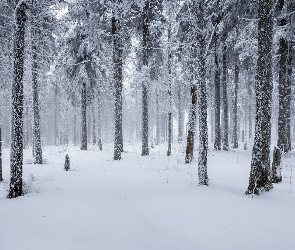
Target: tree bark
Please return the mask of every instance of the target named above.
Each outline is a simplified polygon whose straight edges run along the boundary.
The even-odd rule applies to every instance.
[[[291,146],[291,108],[292,88],[292,79],[293,69],[292,65],[294,49],[293,51],[293,45],[292,41],[289,41],[288,44],[288,48],[287,67],[287,71],[286,90],[286,140],[285,145],[286,143],[285,152],[287,152],[291,151],[292,147]]]
[[[181,88],[179,85],[178,94],[178,143],[181,144],[183,140],[183,129],[184,115],[183,111],[182,94]]]
[[[123,151],[123,146],[122,123],[122,74],[123,58],[122,59],[123,54],[121,36],[120,29],[121,31],[120,22],[114,14],[112,20],[112,25],[113,47],[113,52],[114,74],[114,86],[115,108],[115,132],[114,155],[114,160],[121,160],[121,154]],[[115,14],[119,14],[118,8]],[[122,2],[119,0],[118,3]]]
[[[15,20],[14,53],[14,79],[12,87],[12,136],[13,134],[11,145],[10,172],[10,188],[8,198],[14,198],[22,195],[22,181],[23,149],[23,83],[24,61],[25,33],[26,11],[27,6],[25,2],[21,2],[18,6],[17,2],[15,13]]]
[[[235,66],[235,73],[234,90],[234,99],[233,116],[233,148],[238,148],[238,95],[239,77],[239,68],[238,61],[238,57],[237,55]]]
[[[207,96],[206,89],[205,58],[205,36],[203,32],[205,32],[204,13],[204,0],[199,1],[198,15],[197,15],[199,30],[198,39],[199,47],[197,56],[198,84],[198,101],[199,123],[199,148],[198,167],[199,185],[208,185],[209,181],[207,173],[207,162],[208,140],[207,115]]]
[[[270,190],[272,186],[270,174],[270,154],[271,132],[271,104],[273,85],[272,80],[272,55],[273,23],[273,14],[272,10],[273,0],[259,0],[258,15],[258,53],[255,88],[256,92],[256,105],[255,128],[255,135],[253,148],[252,152],[251,171],[250,170],[249,185],[246,194],[260,194],[261,192]]]
[[[87,109],[86,111],[87,105],[86,87],[86,83],[84,79],[82,83],[81,98],[81,110],[82,128],[81,141],[81,145],[80,149],[83,150],[87,150],[87,113]]]
[[[224,37],[223,40],[223,52],[222,63],[223,61],[222,70],[222,77],[223,97],[223,120],[224,124],[223,129],[223,150],[229,151],[228,130],[228,107],[227,88],[227,48],[225,43],[226,37]]]
[[[41,142],[40,121],[40,115],[39,100],[39,96],[38,75],[38,59],[37,40],[37,38],[38,40],[36,27],[33,27],[32,34],[32,76],[33,98],[33,105],[34,125],[33,129],[34,135],[33,133],[34,143],[34,164],[42,164],[42,147]]]
[[[149,116],[148,111],[148,80],[146,77],[142,85],[142,154],[140,155],[144,156],[149,155],[149,151],[148,142],[149,135],[148,122],[149,122],[148,117]],[[142,14],[143,28],[143,65],[145,70],[147,71],[148,66],[148,48],[149,26],[148,14],[149,8],[149,1],[145,1],[145,4],[144,9]],[[148,74],[147,72],[145,73]]]
[[[168,52],[168,77],[169,81],[168,92],[169,103],[168,120],[168,145],[167,156],[170,156],[171,154],[172,135],[172,82],[171,67],[171,63],[172,57],[170,45],[171,35],[171,27],[169,27],[168,32],[168,41],[169,45]]]
[[[214,75],[215,95],[215,107],[214,105],[215,111],[215,132],[214,149],[218,151],[221,150],[221,135],[220,112],[220,85],[220,75],[218,59],[217,48],[217,42],[218,38],[216,30],[214,32]]]

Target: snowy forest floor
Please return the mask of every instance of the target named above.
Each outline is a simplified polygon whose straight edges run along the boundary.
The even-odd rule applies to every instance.
[[[171,157],[166,157],[166,144],[150,149],[150,156],[140,157],[140,144],[134,146],[126,144],[121,161],[113,161],[113,145],[104,145],[103,152],[94,147],[84,152],[73,146],[66,149],[55,147],[43,147],[43,154],[46,164],[42,165],[31,164],[31,150],[26,150],[24,156],[24,175],[26,195],[15,199],[6,199],[9,182],[9,149],[3,149],[3,174],[4,180],[0,185],[0,242],[2,250],[28,249],[32,250],[39,249],[72,249],[107,249],[135,249],[178,249],[220,250],[239,249],[295,249],[295,226],[294,221],[295,209],[295,179],[292,181],[292,168],[295,168],[295,154],[283,158],[283,182],[275,185],[271,191],[255,197],[244,195],[247,185],[250,171],[251,151],[239,149],[226,152],[209,151],[208,166],[209,186],[198,186],[197,163],[184,164],[184,152],[174,146]],[[71,171],[63,171],[64,161],[66,153],[70,155]]]

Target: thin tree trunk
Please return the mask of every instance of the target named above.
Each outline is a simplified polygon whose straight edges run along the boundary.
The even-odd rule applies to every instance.
[[[239,68],[238,61],[238,57],[237,55],[235,66],[235,72],[234,89],[234,99],[233,116],[233,148],[238,148],[238,105],[238,92],[239,74]]]
[[[148,117],[148,89],[147,85],[148,83],[148,79],[146,78],[143,83],[142,86],[142,154],[140,155],[144,156],[149,155],[149,149],[148,145],[149,131],[148,126],[149,122]],[[149,7],[149,1],[145,1],[145,4],[144,9],[142,14],[143,28],[143,61],[144,71],[145,69],[147,74],[148,74],[147,70],[148,66],[148,47],[149,25],[148,15]]]
[[[21,2],[19,5],[17,4],[15,12],[15,20],[14,53],[14,79],[12,87],[12,135],[13,135],[11,144],[10,175],[10,188],[8,198],[14,198],[22,195],[22,181],[23,149],[23,83],[24,61],[25,32],[26,12],[27,7],[25,2]]]
[[[260,194],[261,192],[270,190],[272,187],[270,172],[270,154],[271,132],[271,104],[273,85],[272,80],[272,56],[273,24],[273,16],[272,9],[273,1],[269,0],[259,0],[258,15],[258,54],[256,76],[256,84],[255,88],[256,92],[256,106],[255,129],[255,135],[252,155],[251,168],[249,180],[249,185],[246,194]]]
[[[178,96],[178,143],[181,144],[183,139],[183,125],[184,117],[183,110],[182,97],[181,88],[179,85]]]
[[[59,144],[59,139],[58,122],[58,87],[56,83],[55,88],[55,99],[54,116],[54,137],[55,141],[54,142],[57,147]]]
[[[98,117],[97,122],[97,134],[98,138],[97,143],[98,145],[100,150],[102,150],[101,132],[101,111],[100,96],[100,92],[98,92],[97,108]]]
[[[223,129],[223,150],[227,150],[226,151],[229,149],[228,132],[228,107],[227,88],[227,48],[225,43],[226,37],[224,37],[223,46],[223,58],[222,63],[223,61],[222,69],[223,73],[222,77],[223,97],[223,120],[224,124]]]
[[[291,146],[291,108],[292,88],[292,76],[293,70],[292,66],[293,56],[294,51],[293,50],[293,45],[291,41],[289,41],[288,46],[287,68],[287,76],[286,85],[287,83],[286,90],[286,144],[285,151],[287,152],[291,151],[292,147]]]
[[[169,26],[168,33],[168,41],[169,45],[168,54],[168,75],[169,79],[168,94],[169,101],[168,121],[168,145],[167,156],[170,156],[171,154],[172,135],[172,82],[171,67],[171,63],[172,57],[170,45],[171,32],[171,28]]]
[[[157,88],[156,93],[156,143],[154,144],[158,145],[160,142],[160,129],[161,131],[160,126],[160,114],[159,97],[159,91]]]
[[[217,47],[217,43],[218,37],[216,31],[214,31],[214,73],[215,93],[215,134],[214,149],[217,150],[221,150],[221,134],[220,113],[220,74],[218,60]]]
[[[73,124],[74,122],[73,127],[73,132],[74,134],[73,133],[74,146],[78,145],[77,144],[77,127],[76,122],[77,124],[76,110],[74,110],[74,119]]]
[[[81,145],[80,149],[83,150],[87,150],[87,117],[87,112],[86,108],[87,108],[86,104],[87,100],[86,93],[86,83],[84,79],[82,83],[81,98],[81,112],[82,130],[81,141]]]
[[[95,111],[94,102],[92,105],[92,141],[93,145],[96,145],[96,131],[95,124],[96,126],[96,121],[95,116],[96,118]]]

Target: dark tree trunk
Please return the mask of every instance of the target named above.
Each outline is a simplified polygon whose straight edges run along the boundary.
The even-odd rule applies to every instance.
[[[255,129],[255,135],[252,155],[251,168],[249,180],[249,185],[246,194],[260,194],[261,192],[270,190],[272,186],[270,174],[270,154],[271,132],[271,104],[273,85],[272,80],[272,55],[273,23],[273,15],[272,10],[273,0],[259,0],[258,15],[258,53],[255,88],[256,92],[256,106]]]
[[[55,99],[54,116],[54,137],[55,141],[54,142],[57,147],[59,144],[59,139],[58,122],[58,87],[56,83],[55,88]]]
[[[282,181],[281,168],[281,151],[279,147],[275,147],[273,153],[272,171],[272,183],[278,183]]]
[[[288,150],[287,137],[287,124],[286,124],[288,108],[287,97],[287,65],[288,47],[288,43],[286,39],[282,37],[281,37],[279,41],[279,51],[280,55],[279,66],[279,104],[278,125],[278,140],[277,145],[283,152],[287,152]]]
[[[228,133],[228,107],[227,88],[227,48],[225,43],[226,37],[224,37],[223,46],[223,52],[222,63],[223,61],[222,68],[222,77],[223,97],[223,124],[224,122],[223,131],[223,150],[226,150],[226,152],[229,148]]]
[[[77,127],[76,122],[77,124],[76,110],[74,110],[74,114],[73,129],[73,141],[75,147],[77,144]]]
[[[122,123],[122,74],[123,58],[122,43],[120,35],[121,35],[121,31],[120,22],[114,14],[112,21],[112,25],[113,47],[113,52],[114,74],[114,85],[115,107],[115,132],[114,155],[114,160],[121,160],[121,154],[123,151],[123,146]],[[121,3],[120,0],[117,2]],[[117,9],[117,14],[119,14]]]
[[[142,85],[142,152],[141,156],[149,155],[148,138],[149,138],[148,121],[148,89],[147,84],[148,86],[148,79],[145,79],[143,84]],[[146,71],[148,67],[148,48],[149,26],[148,14],[149,8],[149,1],[145,1],[145,4],[144,9],[142,14],[143,28],[143,65],[145,69]]]
[[[215,111],[215,132],[214,149],[217,150],[221,150],[221,133],[220,114],[221,114],[220,109],[220,73],[218,60],[217,47],[217,42],[218,38],[217,33],[218,32],[214,31],[214,75],[215,95],[215,107],[214,105]]]
[[[169,102],[168,121],[168,145],[167,156],[170,156],[171,154],[172,135],[172,84],[171,65],[172,56],[171,52],[171,49],[169,46],[168,53],[168,74],[169,80],[168,93]],[[170,26],[169,28],[168,33],[168,42],[170,45],[171,30]]]
[[[233,115],[233,148],[238,148],[238,95],[239,77],[239,68],[238,61],[238,57],[237,55],[235,66],[235,71],[234,90],[234,96]]]
[[[23,82],[24,60],[25,33],[26,11],[27,6],[25,2],[21,2],[19,5],[17,4],[15,12],[15,20],[14,53],[14,79],[12,87],[12,135],[13,135],[11,144],[10,175],[10,188],[8,198],[14,198],[22,195],[22,181],[23,149]]]
[[[291,151],[292,147],[291,146],[291,108],[292,88],[292,72],[293,74],[292,62],[294,50],[293,49],[293,45],[291,41],[289,41],[288,48],[287,67],[287,71],[286,90],[286,143],[285,152],[287,152]]]
[[[191,104],[189,114],[188,126],[187,143],[186,151],[185,162],[186,164],[191,162],[193,159],[194,141],[196,122],[196,111],[197,97],[197,93],[196,86],[194,82],[194,79],[191,79]]]
[[[208,185],[209,181],[207,173],[207,162],[208,140],[207,115],[207,97],[206,89],[205,58],[205,35],[201,32],[205,30],[204,17],[204,0],[201,0],[199,4],[197,19],[199,27],[198,28],[202,31],[198,34],[198,38],[199,48],[197,57],[198,66],[197,64],[198,76],[199,76],[198,81],[198,100],[199,122],[199,148],[198,167],[199,185]]]
[[[81,119],[82,123],[81,141],[81,145],[80,149],[83,150],[87,150],[87,117],[87,112],[86,108],[87,108],[86,102],[87,104],[86,87],[86,83],[84,79],[82,83],[81,98]]]
[[[38,52],[36,43],[38,38],[37,35],[37,31],[35,27],[33,27],[32,34],[32,76],[33,98],[33,105],[34,125],[33,129],[34,147],[34,164],[42,164],[42,149],[41,142],[40,123],[40,115],[39,100],[39,96],[38,75]]]

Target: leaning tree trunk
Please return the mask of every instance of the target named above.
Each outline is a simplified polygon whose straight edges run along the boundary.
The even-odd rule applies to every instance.
[[[228,132],[228,107],[227,88],[227,48],[225,43],[226,37],[226,35],[224,35],[223,44],[222,69],[222,77],[223,97],[223,121],[224,125],[223,130],[223,150],[227,150],[226,151],[229,149]]]
[[[87,150],[87,118],[86,116],[87,112],[86,107],[87,109],[86,101],[87,103],[86,90],[86,83],[84,79],[83,80],[82,84],[81,97],[81,114],[82,124],[81,141],[81,145],[80,149],[83,150]]]
[[[34,147],[34,164],[42,164],[42,149],[41,142],[40,123],[40,115],[39,100],[39,96],[38,75],[38,57],[37,44],[36,46],[37,32],[38,32],[36,27],[33,27],[32,34],[32,76],[33,98],[33,105],[34,125],[33,129]]]
[[[188,124],[187,143],[186,151],[185,162],[186,164],[191,162],[193,159],[194,141],[196,122],[196,114],[197,96],[197,92],[195,83],[193,77],[191,77],[191,103],[190,107]]]
[[[220,111],[220,74],[218,61],[217,46],[217,42],[218,38],[217,33],[218,32],[214,31],[214,74],[215,94],[215,102],[214,106],[215,110],[215,132],[214,149],[217,150],[221,150],[221,133],[220,116],[221,112]]]
[[[123,62],[122,55],[123,57],[122,44],[120,33],[121,28],[119,22],[114,15],[112,19],[112,25],[113,47],[113,52],[114,74],[114,86],[115,108],[115,131],[114,154],[114,160],[121,160],[121,154],[123,151],[123,146],[122,123],[122,70]]]
[[[149,123],[148,118],[148,80],[149,79],[145,78],[143,83],[142,86],[142,152],[141,156],[149,155],[149,149],[148,145],[149,131],[148,127]],[[144,9],[142,14],[143,28],[143,64],[146,75],[147,73],[148,63],[148,47],[149,25],[148,15],[149,7],[149,1],[145,1],[145,4]],[[147,75],[145,76],[148,77]]]
[[[199,3],[198,13],[199,12],[197,16],[199,27],[200,32],[198,36],[199,38],[199,48],[197,57],[198,83],[198,100],[199,122],[199,148],[198,167],[199,185],[208,185],[209,181],[207,173],[207,162],[208,140],[207,115],[207,100],[206,85],[205,62],[205,36],[202,32],[204,32],[205,28],[204,19],[204,0]]]
[[[238,92],[239,74],[239,69],[238,60],[238,56],[237,56],[235,64],[235,71],[234,90],[234,95],[233,114],[233,148],[238,148]]]
[[[14,79],[12,87],[12,139],[11,143],[10,174],[10,188],[8,196],[10,198],[14,198],[22,195],[22,176],[23,154],[23,82],[24,60],[25,33],[26,11],[27,6],[25,2],[21,2],[19,5],[17,4],[15,12],[15,22],[14,51]]]
[[[256,105],[255,128],[255,135],[252,155],[251,168],[249,180],[249,185],[246,194],[260,194],[261,192],[270,190],[272,186],[270,174],[270,154],[271,132],[271,104],[273,85],[272,80],[272,53],[273,25],[272,0],[259,0],[258,17],[258,54],[256,76],[256,84],[255,88],[256,92]]]

